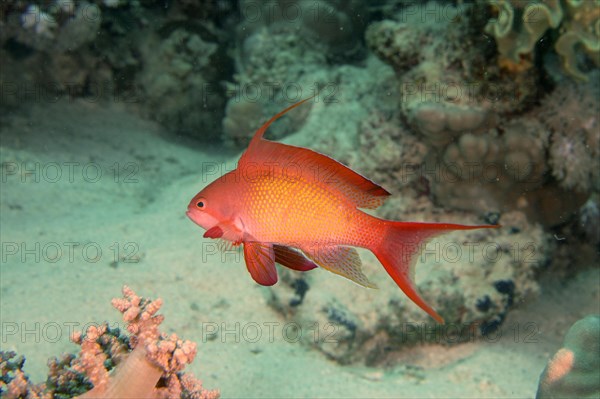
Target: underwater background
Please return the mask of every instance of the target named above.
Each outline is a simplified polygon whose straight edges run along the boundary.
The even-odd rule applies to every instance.
[[[384,0],[177,1],[73,0],[5,1],[0,1],[0,393],[3,398],[73,397],[90,391],[86,397],[279,398],[600,397],[600,0],[460,0],[418,1]],[[380,289],[366,289],[321,269],[305,273],[279,268],[280,280],[274,287],[261,287],[249,278],[241,252],[222,248],[184,215],[188,202],[198,191],[234,167],[256,129],[282,109],[311,95],[316,97],[274,123],[265,137],[327,154],[385,188],[393,195],[373,214],[391,220],[472,224],[502,224],[501,228],[443,234],[423,247],[415,273],[419,292],[447,321],[440,326],[405,296],[370,252],[359,249],[365,273]]]

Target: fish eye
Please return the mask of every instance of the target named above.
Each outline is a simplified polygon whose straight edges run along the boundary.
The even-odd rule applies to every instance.
[[[206,200],[204,199],[200,199],[197,203],[196,205],[198,209],[205,209],[206,207]]]

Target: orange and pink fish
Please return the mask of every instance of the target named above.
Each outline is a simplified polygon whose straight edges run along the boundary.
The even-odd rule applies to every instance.
[[[224,240],[235,246],[243,245],[244,258],[249,273],[258,284],[270,286],[278,281],[275,263],[299,271],[306,271],[320,267],[347,278],[365,287],[375,288],[361,270],[361,259],[354,247],[366,248],[374,254],[394,281],[410,299],[440,324],[444,319],[420,297],[414,286],[414,268],[420,246],[429,239],[447,231],[499,227],[494,225],[469,226],[460,224],[403,222],[380,219],[359,209],[377,209],[391,193],[340,163],[324,155],[308,149],[270,141],[262,137],[272,123],[287,112],[311,99],[312,97],[290,106],[273,117],[256,131],[247,149],[242,155],[235,170],[229,172],[208,185],[189,202],[187,214],[191,220],[206,230],[204,237]]]

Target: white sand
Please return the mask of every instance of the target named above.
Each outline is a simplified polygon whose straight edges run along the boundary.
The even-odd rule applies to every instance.
[[[203,231],[185,217],[186,204],[196,192],[214,177],[203,178],[202,171],[225,162],[232,169],[239,154],[227,153],[168,136],[155,125],[132,116],[121,104],[101,105],[81,102],[44,105],[27,114],[10,116],[12,127],[3,126],[0,154],[4,166],[0,205],[2,252],[0,283],[1,350],[15,350],[27,358],[26,369],[35,381],[42,381],[46,373],[46,359],[77,348],[67,340],[70,328],[82,329],[87,322],[119,322],[118,313],[110,305],[110,298],[120,295],[122,284],[129,284],[139,295],[163,298],[164,330],[199,343],[199,354],[190,369],[210,388],[220,388],[224,397],[352,397],[533,397],[538,379],[548,357],[560,346],[563,334],[574,321],[590,313],[600,313],[600,276],[597,268],[587,270],[569,282],[544,279],[542,296],[513,310],[499,331],[500,336],[495,342],[483,341],[448,347],[435,345],[408,349],[399,357],[397,365],[389,370],[352,366],[342,367],[326,359],[322,354],[283,337],[285,321],[266,304],[263,294],[247,273],[243,264],[212,253],[213,243],[202,238]],[[133,253],[138,263],[119,262],[114,268],[115,242],[122,256]],[[38,177],[23,174],[23,162],[39,163]],[[97,182],[85,181],[95,176],[95,165],[101,165],[104,174]],[[217,339],[207,340],[206,331],[218,327]],[[91,262],[95,247],[103,250],[98,262]],[[73,162],[73,182],[69,181],[67,162]],[[57,248],[61,248],[61,260],[51,263]],[[18,168],[17,174],[6,175],[8,168]],[[256,336],[258,326],[263,334],[252,342]],[[269,325],[274,327],[271,343]],[[54,179],[59,168],[63,176]],[[73,260],[68,257],[73,244]],[[34,250],[24,254],[23,247]],[[349,289],[359,289],[349,282]]]

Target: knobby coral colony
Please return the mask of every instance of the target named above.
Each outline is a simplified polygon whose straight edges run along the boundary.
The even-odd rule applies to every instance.
[[[219,392],[203,389],[201,382],[188,373],[183,372],[184,367],[193,361],[197,351],[195,342],[180,340],[176,334],[166,335],[158,330],[165,317],[156,314],[162,305],[162,299],[152,300],[140,297],[129,287],[123,286],[123,298],[113,300],[112,305],[123,314],[123,319],[127,324],[128,336],[121,335],[118,329],[111,329],[107,323],[97,326],[90,326],[85,333],[77,332],[73,334],[72,340],[82,347],[78,356],[66,355],[60,360],[54,359],[49,362],[50,374],[45,384],[33,385],[22,371],[24,359],[12,353],[0,352],[0,392],[3,398],[104,398],[170,398],[215,399],[220,396]]]

